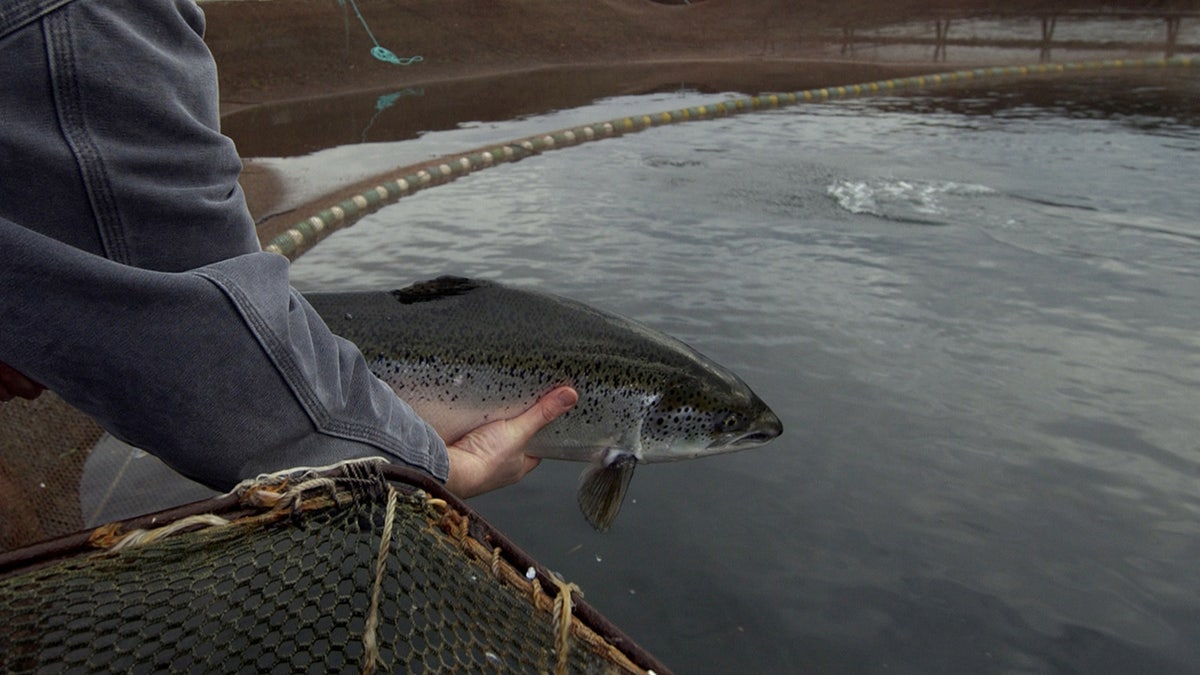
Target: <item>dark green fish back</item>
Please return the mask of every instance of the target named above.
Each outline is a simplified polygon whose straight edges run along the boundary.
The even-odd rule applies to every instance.
[[[627,385],[658,385],[662,382],[635,382],[667,372],[715,373],[708,360],[682,342],[630,320],[567,299],[531,291],[512,289],[491,282],[453,277],[442,277],[390,292],[313,293],[305,295],[334,332],[356,343],[369,361],[377,358],[434,359],[470,365],[487,365],[535,372],[573,373],[585,364],[591,377]],[[601,360],[604,365],[603,371],[594,370]]]

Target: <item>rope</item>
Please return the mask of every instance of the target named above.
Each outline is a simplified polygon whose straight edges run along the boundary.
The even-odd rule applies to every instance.
[[[1188,68],[1197,62],[1193,56],[1134,60],[1112,60],[970,69],[785,93],[772,93],[645,115],[625,117],[522,138],[511,142],[441,158],[333,205],[296,224],[270,241],[263,249],[294,259],[336,230],[343,228],[401,198],[433,186],[451,182],[474,171],[520,160],[543,152],[637,132],[662,125],[730,116],[806,103],[816,103],[999,78],[1146,68]]]
[[[188,517],[155,529],[120,532],[121,522],[95,529],[89,541],[92,545],[112,551],[148,544],[185,531],[252,525],[279,521],[311,508],[325,508],[381,498],[386,490],[386,510],[373,570],[370,600],[365,618],[362,635],[363,652],[362,673],[373,675],[385,664],[381,650],[382,596],[400,508],[401,493],[383,476],[377,458],[337,463],[344,476],[320,476],[307,468],[262,475],[258,479],[241,484],[235,490],[244,505],[264,509],[265,513],[229,520],[213,514],[202,514]],[[642,672],[621,649],[596,633],[587,624],[573,625],[574,604],[572,594],[584,595],[578,585],[566,582],[554,575],[548,576],[557,587],[557,596],[548,595],[543,589],[534,566],[522,575],[505,557],[501,546],[489,547],[470,534],[470,518],[441,499],[426,497],[427,505],[440,515],[429,522],[458,544],[468,559],[491,573],[497,582],[515,589],[525,587],[531,594],[531,611],[551,613],[554,650],[556,657],[556,675],[568,673],[572,637],[586,650],[595,651],[619,666],[622,672]]]
[[[202,514],[184,518],[162,527],[149,530],[137,529],[118,535],[114,526],[105,526],[97,529],[89,540],[92,545],[108,549],[115,552],[130,547],[146,545],[177,533],[197,528],[221,527],[233,524],[231,521],[212,514]]]
[[[424,96],[424,88],[406,88],[402,90],[391,93],[378,96],[375,105],[375,111],[371,118],[360,134],[360,141],[366,144],[368,133],[376,121],[383,112],[395,104],[399,98],[409,96]]]
[[[398,492],[388,484],[388,496],[385,520],[375,566],[375,572],[371,600],[365,625],[363,630],[364,660],[363,675],[373,675],[377,666],[384,665],[380,653],[378,644],[379,614],[379,604],[386,567],[387,556],[390,548],[398,498]]]
[[[350,503],[381,498],[386,488],[389,495],[389,518],[394,504],[395,491],[384,479],[381,468],[387,461],[382,458],[365,458],[344,461],[322,468],[298,468],[271,474],[263,474],[254,479],[243,481],[230,494],[237,494],[242,505],[270,511],[260,516],[249,516],[236,520],[229,520],[213,514],[200,514],[183,518],[161,527],[150,529],[138,529],[122,532],[120,522],[108,524],[94,529],[89,539],[91,545],[113,551],[149,544],[181,532],[271,520],[286,513],[295,516],[308,508],[321,508],[329,504],[340,506]],[[327,491],[327,498],[310,501],[309,493],[318,490]],[[336,468],[342,470],[342,476],[319,476],[318,472]]]
[[[500,565],[502,560],[501,556],[502,550],[500,546],[495,546],[492,551],[490,570],[494,577],[501,578]]]
[[[417,55],[417,56],[401,58],[396,56],[393,52],[381,46],[373,34],[354,0],[349,0],[351,6],[367,34],[375,45],[371,51],[372,56],[381,61],[403,66],[409,66],[423,61],[423,56]],[[338,0],[339,5],[345,7],[346,0]]]
[[[285,498],[297,500],[298,496],[291,493],[297,489],[301,492],[318,487],[328,487],[333,493],[335,488],[343,484],[353,487],[366,481],[376,483],[375,489],[382,490],[377,484],[383,480],[380,469],[389,462],[382,456],[344,460],[322,467],[296,467],[272,473],[261,474],[254,478],[244,480],[233,488],[228,494],[237,495],[243,503],[258,507],[274,507]],[[342,476],[335,478],[323,478],[319,475],[329,473],[335,470],[341,471]],[[334,500],[340,504],[335,493]]]
[[[543,612],[550,614],[555,652],[557,656],[556,674],[567,672],[572,637],[580,645],[599,654],[619,665],[618,672],[643,672],[621,649],[593,631],[586,623],[573,624],[573,592],[583,597],[583,592],[576,584],[567,583],[553,575],[549,576],[558,589],[557,597],[544,592],[535,568],[530,565],[523,575],[504,555],[502,547],[489,547],[468,532],[469,516],[459,512],[444,500],[426,497],[426,504],[438,514],[429,522],[444,534],[458,543],[462,551],[482,569],[489,569],[498,582],[529,593],[532,613]]]
[[[582,596],[581,588],[573,583],[567,583],[555,577],[550,576],[558,588],[558,596],[554,606],[553,619],[556,634],[555,641],[555,648],[557,656],[556,675],[566,675],[568,667],[570,629],[573,616],[573,607],[572,592],[578,592]]]

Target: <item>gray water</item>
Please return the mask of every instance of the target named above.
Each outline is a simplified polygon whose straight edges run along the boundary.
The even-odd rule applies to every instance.
[[[768,446],[738,454],[639,468],[623,511],[609,534],[593,532],[574,507],[579,464],[547,462],[520,484],[473,501],[482,514],[549,567],[583,587],[587,600],[679,672],[1200,672],[1200,191],[1200,89],[1193,74],[1145,81],[1092,79],[830,104],[685,124],[555,152],[491,170],[406,198],[320,245],[293,265],[293,282],[302,289],[394,287],[447,272],[556,292],[631,316],[683,339],[743,376],[783,419],[786,434]],[[722,98],[683,92],[617,99],[511,122],[468,125],[411,142],[462,148],[628,112],[651,112]]]

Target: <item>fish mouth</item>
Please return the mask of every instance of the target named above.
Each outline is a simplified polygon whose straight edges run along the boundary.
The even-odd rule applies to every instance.
[[[775,433],[757,432],[740,437],[730,444],[736,446],[754,446],[763,444],[773,439],[780,434]]]
[[[774,439],[782,434],[783,428],[781,421],[773,412],[768,410],[758,421],[749,432],[742,435],[732,441],[730,445],[736,447],[745,448],[764,444]]]

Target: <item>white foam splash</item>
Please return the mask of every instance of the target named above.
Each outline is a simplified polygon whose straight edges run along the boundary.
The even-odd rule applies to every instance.
[[[825,192],[835,199],[840,207],[852,213],[874,215],[882,217],[904,220],[946,215],[949,211],[946,202],[946,197],[968,197],[997,194],[995,190],[986,186],[945,181],[904,180],[889,178],[874,178],[865,180],[841,179],[828,186]]]

